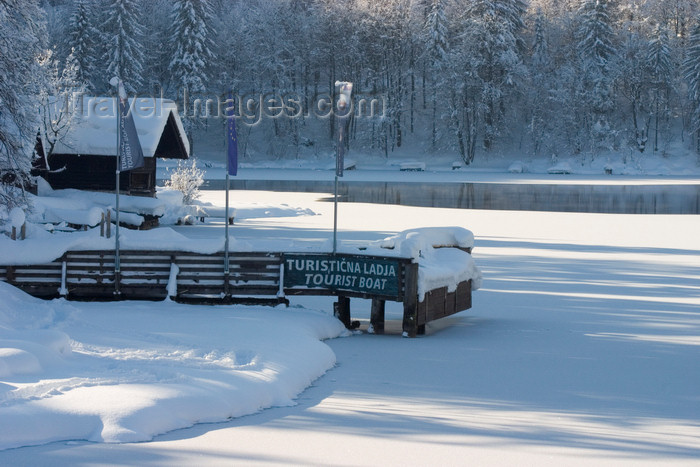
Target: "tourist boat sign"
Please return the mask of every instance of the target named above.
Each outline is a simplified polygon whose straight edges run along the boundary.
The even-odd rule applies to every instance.
[[[376,296],[399,298],[401,266],[400,259],[365,256],[336,254],[286,254],[282,257],[284,265],[284,289],[320,289],[341,292],[345,291]]]

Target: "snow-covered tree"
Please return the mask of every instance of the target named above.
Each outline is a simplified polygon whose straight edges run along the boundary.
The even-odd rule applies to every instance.
[[[659,138],[660,122],[667,121],[670,114],[670,96],[673,80],[673,74],[674,68],[669,36],[667,27],[663,25],[657,25],[649,43],[646,65],[651,78],[650,82],[653,113],[655,123],[654,128],[654,152],[658,151],[659,145]]]
[[[24,188],[31,165],[31,157],[36,137],[37,122],[36,113],[36,92],[41,80],[41,70],[37,62],[37,58],[45,47],[47,36],[44,19],[44,13],[37,0],[0,0],[0,80],[0,220],[14,207],[26,205],[27,201],[24,195]]]
[[[426,55],[432,90],[432,118],[431,147],[435,149],[437,138],[437,128],[438,90],[444,65],[448,57],[448,23],[445,12],[445,8],[442,0],[432,0],[424,29],[425,45]]]
[[[94,89],[91,82],[94,77],[96,63],[100,56],[99,40],[99,33],[93,25],[93,5],[91,0],[76,0],[73,13],[69,19],[68,35],[69,39],[68,48],[75,60],[75,71],[77,81],[85,83],[88,90]]]
[[[200,194],[200,188],[204,181],[204,171],[197,167],[197,162],[195,158],[192,158],[188,161],[178,161],[178,167],[170,173],[170,179],[165,181],[166,188],[177,190],[181,192],[183,196],[183,203],[186,205],[192,204],[193,201],[199,198]]]
[[[610,146],[610,137],[616,132],[611,128],[610,113],[614,108],[612,60],[616,57],[617,52],[614,43],[615,34],[608,0],[584,0],[579,11],[580,26],[577,47],[581,60],[582,86],[580,90],[580,97],[584,106],[582,110],[586,115],[591,115],[585,129],[589,132],[596,146]]]
[[[553,108],[550,99],[550,92],[553,85],[552,78],[556,75],[553,71],[552,62],[549,49],[549,43],[546,31],[547,21],[542,11],[538,10],[535,18],[533,43],[529,74],[531,78],[531,83],[528,87],[529,93],[529,104],[530,112],[528,129],[533,140],[533,150],[535,154],[539,153],[548,133],[552,136],[549,114]]]
[[[641,153],[645,151],[648,139],[648,134],[652,117],[650,105],[649,77],[646,65],[648,42],[637,33],[629,32],[626,36],[620,50],[621,58],[618,71],[617,86],[620,93],[629,103],[629,117],[632,127],[629,133],[630,144]]]
[[[113,76],[117,76],[124,82],[127,92],[136,92],[141,88],[143,81],[143,71],[144,53],[142,47],[142,31],[140,21],[140,5],[138,0],[109,0],[105,23],[103,37],[105,52],[103,59],[106,66],[105,83],[109,81]]]
[[[164,97],[175,98],[175,88],[179,84],[173,82],[169,66],[173,56],[174,48],[170,44],[172,28],[170,15],[163,14],[172,10],[172,2],[168,0],[149,0],[142,3],[141,17],[143,30],[149,33],[144,34],[142,42],[145,59],[143,69],[143,90],[158,96],[162,90]]]
[[[76,114],[82,111],[82,99],[86,86],[80,77],[81,67],[73,51],[69,54],[62,69],[58,64],[58,60],[54,59],[51,51],[47,51],[40,59],[40,63],[43,68],[46,79],[44,85],[39,91],[39,134],[42,143],[44,160],[40,165],[48,170],[57,169],[50,166],[48,159],[52,153],[57,142],[70,143],[63,140],[71,125]]]
[[[209,80],[208,69],[214,61],[212,50],[213,46],[210,29],[212,21],[212,11],[208,0],[176,0],[174,4],[171,16],[172,26],[172,34],[170,38],[170,45],[174,51],[169,66],[171,78],[177,86],[187,90],[192,93],[199,93],[204,91]]]
[[[700,17],[699,17],[688,41],[685,59],[683,63],[683,70],[684,76],[688,84],[688,98],[691,109],[691,131],[695,134],[696,140],[696,149],[700,155]]]
[[[598,67],[604,68],[615,55],[616,51],[613,41],[615,34],[613,28],[613,21],[610,15],[610,8],[608,0],[584,0],[580,10],[580,34],[581,38],[578,44],[578,50],[585,59],[590,60]]]
[[[524,26],[523,18],[526,10],[525,3],[520,0],[474,0],[468,4],[465,15],[466,27],[461,37],[462,45],[461,57],[469,62],[463,68],[468,71],[464,78],[466,83],[465,90],[469,89],[468,105],[479,107],[483,120],[479,122],[472,119],[470,125],[483,124],[483,146],[488,151],[505,126],[505,120],[508,99],[523,82],[526,71],[522,63],[524,43],[520,33]],[[467,165],[472,162],[474,154],[462,154]],[[470,128],[465,134],[475,133],[475,127]]]

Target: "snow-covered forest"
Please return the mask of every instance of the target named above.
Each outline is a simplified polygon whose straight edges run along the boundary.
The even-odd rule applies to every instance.
[[[578,155],[591,158],[603,151],[667,155],[672,147],[700,148],[700,4],[693,0],[322,0],[1,0],[3,77],[0,94],[5,110],[1,123],[3,160],[18,150],[18,143],[5,137],[27,121],[17,122],[18,102],[27,102],[25,95],[40,85],[35,65],[38,55],[61,68],[68,63],[70,74],[90,93],[111,93],[109,78],[119,73],[132,93],[176,99],[189,129],[196,136],[211,129],[214,121],[187,111],[194,99],[215,99],[230,90],[244,98],[253,98],[242,120],[241,143],[255,137],[276,142],[266,150],[274,157],[300,157],[310,148],[331,147],[336,123],[333,118],[311,118],[320,98],[333,96],[336,79],[354,81],[355,98],[375,99],[378,104],[372,119],[356,113],[350,123],[350,146],[382,157],[408,148],[426,155],[452,151],[468,164],[487,154],[509,152],[542,157]],[[25,105],[21,112],[25,121],[32,111]]]

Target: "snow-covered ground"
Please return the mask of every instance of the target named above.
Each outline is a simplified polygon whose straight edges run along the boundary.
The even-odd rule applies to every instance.
[[[338,236],[343,247],[379,240],[410,228],[456,225],[476,233],[474,257],[485,275],[482,289],[475,292],[473,309],[429,325],[427,336],[401,340],[398,321],[389,321],[389,336],[358,334],[322,341],[345,333],[330,315],[332,298],[293,298],[291,308],[185,306],[169,302],[109,303],[43,302],[26,297],[1,283],[0,334],[6,365],[0,369],[0,439],[4,447],[57,441],[47,445],[0,451],[1,465],[429,465],[699,465],[700,451],[700,250],[700,219],[696,216],[582,214],[459,210],[341,203]],[[319,248],[330,242],[333,205],[310,193],[249,192],[232,192],[238,218],[231,232],[241,244],[259,241],[285,248]],[[203,225],[175,227],[178,234],[200,243],[216,243],[223,233],[223,222],[212,218]],[[110,444],[92,442],[144,440],[157,433],[200,422],[223,420],[174,431],[144,443]],[[369,302],[352,299],[352,315],[367,327]],[[223,203],[222,192],[205,192],[203,202]],[[401,306],[389,303],[387,318],[400,320]],[[270,405],[274,408],[240,418]]]

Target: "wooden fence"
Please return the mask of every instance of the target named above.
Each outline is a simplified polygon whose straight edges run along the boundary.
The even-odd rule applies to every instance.
[[[229,252],[229,273],[225,274],[224,253],[202,254],[177,251],[144,251],[124,250],[120,251],[120,274],[115,274],[115,251],[70,251],[48,264],[0,266],[0,278],[32,295],[43,298],[66,297],[70,299],[93,299],[97,300],[136,299],[162,300],[169,296],[179,301],[207,301],[242,302],[262,300],[287,304],[287,296],[300,295],[334,295],[339,297],[336,304],[337,316],[351,328],[349,297],[372,299],[371,325],[375,333],[383,333],[385,300],[402,302],[404,306],[403,329],[408,336],[424,333],[426,323],[471,307],[471,281],[462,282],[453,293],[444,287],[426,293],[424,300],[419,302],[417,293],[418,265],[405,258],[390,258],[398,267],[398,289],[390,295],[363,291],[329,289],[321,287],[284,287],[284,253],[252,252]]]

